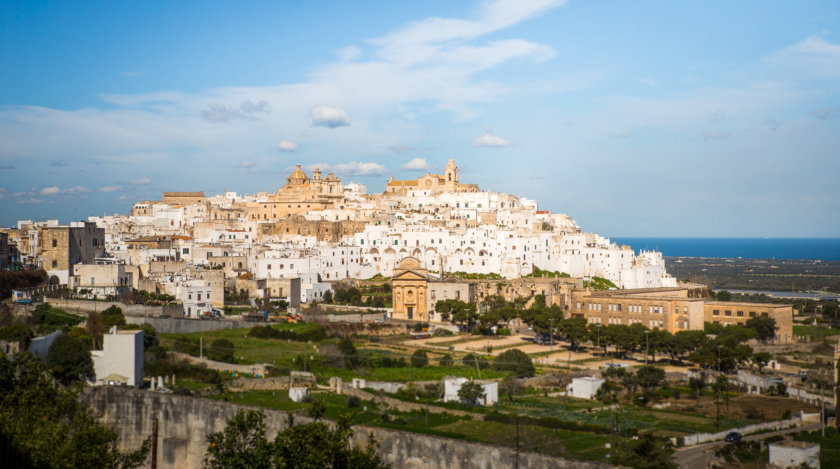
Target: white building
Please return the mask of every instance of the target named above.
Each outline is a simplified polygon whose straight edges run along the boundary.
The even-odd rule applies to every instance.
[[[804,464],[808,468],[820,469],[820,445],[816,443],[789,440],[769,444],[769,462],[771,467],[780,468],[796,468],[800,467]]]
[[[73,275],[69,280],[68,286],[72,289],[83,290],[89,290],[87,297],[93,297],[104,298],[108,296],[117,296],[130,292],[134,281],[132,272],[128,271],[123,263],[109,262],[107,263],[85,264],[74,264],[73,269]]]
[[[582,377],[580,378],[573,378],[571,383],[567,388],[567,393],[576,398],[587,399],[593,399],[605,381],[604,379],[592,377]]]
[[[142,387],[144,372],[143,366],[144,344],[144,332],[140,330],[119,330],[115,326],[103,336],[103,350],[91,350],[97,384],[124,384],[136,387]]]
[[[461,398],[457,395],[463,384],[471,380],[461,377],[456,378],[450,378],[444,379],[444,402],[460,402]],[[478,403],[482,405],[494,405],[498,400],[498,382],[486,380],[480,381],[476,380],[482,387],[484,391],[484,395],[480,398]]]

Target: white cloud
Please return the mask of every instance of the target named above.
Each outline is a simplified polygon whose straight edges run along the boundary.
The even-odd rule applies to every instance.
[[[333,172],[340,175],[353,176],[380,176],[386,174],[387,168],[381,164],[373,162],[358,162],[355,161],[346,163],[334,165],[326,164],[313,164],[305,166],[305,171],[312,172],[315,168],[319,168],[323,172]],[[286,172],[293,170],[293,167],[289,167]]]
[[[277,146],[280,151],[285,152],[293,152],[297,150],[299,146],[295,143],[290,141],[283,140],[279,142]]]
[[[90,189],[84,186],[76,186],[66,189],[62,189],[57,186],[49,186],[41,188],[38,192],[39,195],[43,195],[50,196],[62,194],[70,194],[72,195],[93,192]]]
[[[512,143],[500,137],[487,133],[475,139],[472,143],[473,146],[494,147],[506,147],[511,145]]]
[[[142,178],[130,180],[129,183],[133,185],[147,185],[151,183],[151,180],[147,177],[140,177]]]
[[[324,105],[320,105],[310,110],[310,115],[313,126],[319,126],[333,128],[350,125],[350,117],[344,110],[338,107],[332,107]]]
[[[408,171],[424,171],[430,169],[430,167],[426,159],[417,157],[411,160],[405,164],[400,167],[400,169]]]
[[[99,188],[99,192],[109,193],[114,192],[120,191],[123,187],[119,185],[113,185],[111,186],[106,186]]]
[[[238,169],[239,168],[245,169],[252,168],[256,165],[254,163],[249,161],[244,161],[246,162],[242,162],[238,165]]]
[[[213,123],[218,123],[236,119],[255,120],[252,114],[261,113],[270,114],[271,110],[271,105],[263,99],[256,103],[248,99],[242,102],[239,107],[231,107],[224,104],[216,103],[210,103],[209,109],[201,111],[202,117],[207,121]]]
[[[821,36],[812,36],[797,44],[785,48],[771,56],[769,62],[787,68],[803,71],[820,78],[830,78],[840,76],[840,44],[834,44],[827,41]]]
[[[703,132],[703,138],[706,140],[723,140],[728,139],[732,136],[730,133],[722,131],[716,131],[708,130]]]

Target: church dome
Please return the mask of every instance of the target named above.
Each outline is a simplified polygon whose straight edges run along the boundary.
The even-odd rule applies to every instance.
[[[307,175],[301,170],[301,165],[297,163],[295,171],[292,172],[287,180],[288,183],[294,185],[307,183],[308,179]]]

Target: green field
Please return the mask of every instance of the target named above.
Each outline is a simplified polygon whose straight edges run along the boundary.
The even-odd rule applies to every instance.
[[[814,339],[821,340],[829,336],[840,335],[840,329],[830,328],[826,328],[810,325],[793,325],[793,334],[796,336],[808,336]]]

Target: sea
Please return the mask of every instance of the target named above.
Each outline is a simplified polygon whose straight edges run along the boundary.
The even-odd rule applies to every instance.
[[[620,245],[628,245],[637,253],[641,250],[654,250],[662,252],[666,257],[705,257],[728,258],[777,259],[801,259],[831,261],[840,261],[840,238],[672,238],[650,237],[617,237],[610,240]]]

